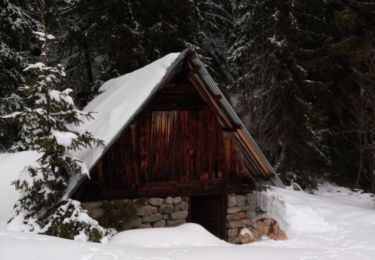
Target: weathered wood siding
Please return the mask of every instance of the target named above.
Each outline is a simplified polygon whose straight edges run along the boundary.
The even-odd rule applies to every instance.
[[[182,186],[186,187],[186,196],[195,189],[218,190],[227,188],[225,181],[249,175],[247,168],[243,167],[243,161],[242,154],[238,152],[228,132],[224,131],[220,125],[216,115],[200,96],[193,85],[187,82],[168,84],[161,89],[145,108],[123,132],[91,171],[91,183],[99,186],[102,194],[119,194],[125,190],[127,194],[137,196],[150,194],[157,195],[159,191],[163,191],[167,189],[172,193],[180,193]],[[203,181],[207,184],[202,186]],[[180,189],[175,188],[180,185]]]

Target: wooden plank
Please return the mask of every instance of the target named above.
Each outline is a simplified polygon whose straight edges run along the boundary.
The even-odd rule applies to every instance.
[[[206,88],[203,82],[202,82],[197,74],[192,74],[188,77],[190,78],[192,83],[196,88],[199,93],[205,101],[209,104],[210,108],[214,110],[215,113],[220,119],[224,124],[224,127],[232,128],[236,128],[239,126],[235,126],[232,121],[228,117],[222,110],[220,106],[218,105],[216,100]]]
[[[243,130],[238,129],[236,132],[236,134],[241,142],[245,144],[249,151],[251,155],[255,158],[257,162],[260,166],[264,173],[270,177],[271,177],[271,174],[268,169],[260,158],[258,154],[253,147],[248,141],[246,137],[244,135],[242,131]]]
[[[101,194],[90,194],[90,196],[85,198],[86,201],[93,200],[101,200],[121,198],[132,198],[149,197],[186,196],[209,195],[215,194],[242,193],[251,192],[255,187],[255,183],[249,179],[238,178],[240,179],[228,180],[214,180],[206,181],[182,182],[179,181],[169,182],[151,183],[138,188],[137,190],[128,189],[114,190],[116,189],[107,190]]]
[[[149,143],[150,135],[151,129],[150,131],[151,123],[150,112],[146,110],[146,111],[141,112],[143,113],[138,117],[138,123],[139,127],[137,128],[140,148],[139,146],[140,154],[140,168],[139,172],[140,172],[139,180],[140,184],[142,184],[146,182],[148,166]],[[123,148],[126,149],[126,147]]]
[[[134,176],[136,186],[139,186],[140,184],[139,175],[140,177],[140,161],[139,154],[140,156],[139,148],[137,128],[137,126],[135,123],[130,126],[131,131],[132,149],[132,160],[134,172],[133,174]],[[121,147],[121,149],[126,149],[125,147]]]

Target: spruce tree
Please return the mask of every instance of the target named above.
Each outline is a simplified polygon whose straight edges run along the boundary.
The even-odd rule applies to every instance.
[[[222,0],[199,0],[197,3],[199,18],[199,27],[197,31],[197,35],[195,40],[195,44],[202,61],[207,65],[207,68],[214,79],[222,88],[223,92],[227,92],[227,87],[232,84],[233,79],[232,68],[228,64],[228,50],[230,46],[228,39],[232,33],[234,20],[233,15],[233,5],[232,1]]]
[[[86,214],[79,203],[70,200],[62,201],[63,196],[71,178],[76,175],[89,175],[88,170],[80,160],[72,155],[72,151],[102,143],[88,132],[80,132],[75,130],[76,126],[82,123],[84,119],[91,119],[91,114],[80,111],[75,107],[71,89],[64,86],[63,78],[66,74],[62,65],[49,66],[48,54],[51,45],[55,37],[48,33],[48,27],[45,19],[47,7],[45,2],[41,1],[43,31],[34,33],[43,44],[42,49],[43,61],[27,66],[24,70],[26,82],[17,90],[21,100],[19,110],[5,117],[7,119],[14,119],[22,126],[19,133],[20,141],[13,146],[13,150],[26,149],[35,150],[41,155],[36,165],[27,167],[14,183],[21,196],[15,206],[16,216],[9,222],[14,223],[24,222],[26,230],[71,237],[80,234],[97,241],[105,234],[105,230],[99,226],[97,222],[93,220],[79,222],[78,213]],[[61,230],[69,229],[68,224],[74,225],[69,234]]]
[[[239,0],[236,5],[235,14],[236,20],[232,46],[230,50],[229,61],[235,69],[235,80],[232,85],[232,91],[237,109],[243,120],[261,147],[266,153],[287,184],[291,181],[299,181],[304,186],[314,187],[314,181],[311,176],[318,168],[318,162],[324,161],[321,148],[318,124],[314,121],[319,120],[318,113],[313,113],[311,98],[314,95],[310,86],[312,82],[308,80],[306,71],[302,65],[302,60],[299,59],[302,50],[297,39],[303,35],[294,12],[294,4],[289,1],[280,0],[276,1],[262,0],[249,2]]]
[[[19,1],[0,0],[0,116],[8,114],[18,109],[18,103],[19,99],[15,92],[17,88],[22,81],[22,70],[33,58],[39,51],[37,44],[30,44],[32,37],[32,31],[37,30],[41,28],[40,22],[35,19],[31,13],[31,7],[22,3],[16,3]],[[4,151],[8,149],[16,139],[18,127],[15,123],[9,120],[0,120],[0,151]]]
[[[199,11],[194,2],[187,0],[151,1],[141,0],[110,0],[106,1],[88,0],[77,1],[55,0],[54,9],[50,16],[52,21],[51,31],[60,39],[56,52],[58,59],[63,60],[68,72],[67,81],[73,85],[77,96],[78,105],[83,106],[95,95],[102,82],[137,69],[171,52],[181,51],[186,47],[196,45],[196,39],[199,28]]]

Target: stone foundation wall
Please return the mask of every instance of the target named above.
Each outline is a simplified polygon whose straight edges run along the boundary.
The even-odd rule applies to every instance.
[[[227,238],[228,242],[235,243],[239,235],[240,230],[245,227],[249,226],[256,216],[255,210],[257,206],[257,199],[256,194],[254,191],[253,193],[241,194],[232,194],[228,195],[227,211],[227,215],[226,217],[227,221],[226,225],[227,231]]]
[[[164,227],[172,227],[180,225],[185,223],[188,216],[189,198],[187,197],[169,197],[165,198],[150,198],[142,200],[142,205],[137,208],[137,217],[130,221],[123,230],[139,228]],[[101,208],[101,202],[88,202],[86,203],[82,203],[83,207],[88,210],[90,216],[96,219],[102,216],[105,212],[103,208]],[[135,200],[122,200],[128,202],[135,202]]]
[[[127,224],[123,230],[141,228],[164,227],[174,227],[186,223],[189,210],[189,197],[169,197],[165,198],[152,198],[142,199],[142,203],[137,209],[137,216]],[[227,241],[234,243],[237,241],[241,229],[249,226],[256,216],[255,210],[257,206],[257,197],[255,192],[251,193],[243,194],[229,194],[227,198],[226,228],[227,234]],[[96,219],[100,217],[105,213],[103,208],[101,208],[101,202],[89,202],[87,203],[81,203],[83,207],[88,210],[90,216]],[[122,200],[128,202],[135,202],[135,200]]]

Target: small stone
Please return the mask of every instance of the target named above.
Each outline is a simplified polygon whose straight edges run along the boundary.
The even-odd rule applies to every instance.
[[[150,198],[148,201],[150,202],[148,203],[154,206],[161,206],[163,202],[163,199],[159,198]]]
[[[232,220],[238,220],[245,219],[247,216],[248,215],[244,212],[240,212],[236,213],[227,215],[227,220],[231,221]]]
[[[247,195],[246,193],[247,200],[249,204],[256,204],[257,200],[256,193],[248,193]]]
[[[177,211],[181,211],[188,210],[188,206],[189,206],[187,201],[181,201],[179,204],[175,205],[175,210]]]
[[[240,234],[238,238],[240,244],[246,244],[256,241],[254,240],[258,240],[254,237],[254,235],[249,229],[245,228],[243,228],[242,230],[241,228]]]
[[[137,210],[137,214],[140,216],[148,216],[157,212],[157,208],[153,206],[147,205],[142,207]]]
[[[233,228],[242,228],[247,226],[250,225],[252,221],[248,219],[244,219],[242,220],[228,221],[228,223],[227,227],[232,229]]]
[[[232,229],[228,229],[227,231],[228,237],[234,237],[238,235],[238,229],[236,228]]]
[[[171,214],[169,213],[173,212],[173,205],[171,204],[164,204],[160,206],[160,213],[165,214]]]
[[[183,199],[179,196],[174,198],[173,199],[173,204],[175,204],[175,205],[181,202],[182,200]]]
[[[162,220],[162,215],[159,213],[155,213],[157,214],[153,214],[148,216],[143,217],[143,222],[154,222]]]
[[[100,208],[97,208],[89,210],[89,214],[92,218],[96,219],[102,216],[103,216],[104,212],[104,209]]]
[[[123,199],[122,201],[126,203],[129,203],[133,201],[136,202],[139,200],[137,199],[132,200],[128,199]]]
[[[151,226],[156,227],[165,227],[166,221],[165,220],[161,220],[159,221],[158,221],[152,224],[154,225]]]
[[[246,205],[239,207],[242,211],[246,211],[250,210],[250,206]]]
[[[231,208],[236,206],[237,205],[236,198],[234,195],[228,195],[228,208]]]
[[[245,200],[246,200],[244,195],[236,195],[236,198],[237,206],[240,207],[245,205]]]
[[[98,201],[94,202],[90,202],[82,203],[82,207],[85,209],[89,211],[93,209],[101,208],[102,206],[102,202]]]
[[[166,199],[165,197],[164,203],[169,204],[173,204],[173,198],[171,197],[167,197]]]
[[[124,227],[125,231],[127,229],[135,228],[139,227],[142,223],[142,219],[141,218],[137,218],[135,219],[134,219],[130,221],[127,223],[126,224]]]
[[[227,209],[227,213],[230,214],[236,213],[242,211],[242,209],[238,207],[232,207],[234,208],[229,208]]]
[[[249,211],[251,210],[247,211],[247,218],[251,219],[255,219],[256,215],[255,211]]]
[[[172,212],[171,214],[171,218],[175,220],[176,219],[186,219],[188,215],[188,211],[178,211],[176,212]]]
[[[177,220],[167,220],[166,226],[169,227],[173,227],[181,225],[187,222],[183,219],[179,219]]]
[[[167,214],[163,214],[162,217],[165,221],[166,220],[169,218],[169,215]]]
[[[141,225],[137,228],[141,229],[148,228],[152,228],[151,224],[150,223],[146,223]]]

